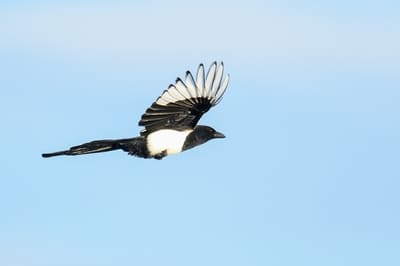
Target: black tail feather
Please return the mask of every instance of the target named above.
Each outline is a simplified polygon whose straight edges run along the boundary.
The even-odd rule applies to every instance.
[[[96,153],[103,152],[111,151],[121,149],[128,152],[133,155],[144,157],[147,155],[143,154],[144,142],[141,137],[137,137],[139,138],[135,138],[112,140],[98,140],[86,143],[76,146],[72,147],[68,150],[61,151],[50,153],[45,153],[41,156],[45,158],[56,156],[63,155],[76,155]]]
[[[66,151],[62,151],[50,153],[44,153],[43,152],[42,157],[45,158],[56,156],[63,155],[68,155],[67,152],[68,154],[68,150],[64,150]]]

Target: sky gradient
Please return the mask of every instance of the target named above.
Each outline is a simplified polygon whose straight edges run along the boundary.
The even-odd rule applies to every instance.
[[[400,104],[400,4],[396,1],[338,1],[327,3],[320,1],[203,1],[194,5],[186,1],[159,2],[99,1],[43,1],[39,3],[4,1],[0,4],[0,106],[2,146],[0,176],[0,265],[14,266],[55,265],[394,265],[400,265],[400,194]],[[39,154],[67,148],[93,139],[133,137],[141,130],[136,124],[145,110],[177,76],[183,76],[186,70],[196,71],[199,62],[208,66],[215,60],[224,62],[226,72],[230,74],[230,83],[223,100],[200,120],[200,124],[210,125],[228,137],[159,161],[134,158],[120,152],[115,152],[85,156],[42,159]]]

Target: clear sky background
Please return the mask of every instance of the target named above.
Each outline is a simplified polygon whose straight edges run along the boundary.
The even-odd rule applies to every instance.
[[[192,2],[184,1],[56,1],[2,1],[0,5],[0,116],[1,120],[0,217],[0,265],[14,266],[103,265],[306,265],[400,265],[400,6],[399,1],[254,1]],[[200,147],[159,161],[134,158],[122,152],[115,152],[85,156],[42,159],[40,153],[54,151],[95,139],[137,136],[140,129],[136,124],[144,111],[169,84],[188,70],[195,71],[201,61],[208,66],[215,60],[223,60],[231,81],[222,103],[205,115],[201,121],[226,134],[226,139],[212,141]]]

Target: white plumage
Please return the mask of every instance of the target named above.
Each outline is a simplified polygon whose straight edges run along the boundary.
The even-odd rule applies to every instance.
[[[148,135],[147,140],[147,148],[151,156],[162,153],[163,151],[167,151],[167,155],[175,154],[181,152],[184,143],[186,138],[193,130],[191,129],[180,131],[169,129],[162,129],[164,130],[159,130],[152,133]]]

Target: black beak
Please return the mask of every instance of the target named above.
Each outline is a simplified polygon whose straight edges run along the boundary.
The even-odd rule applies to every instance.
[[[225,135],[221,133],[216,131],[213,136],[215,138],[225,138]]]

